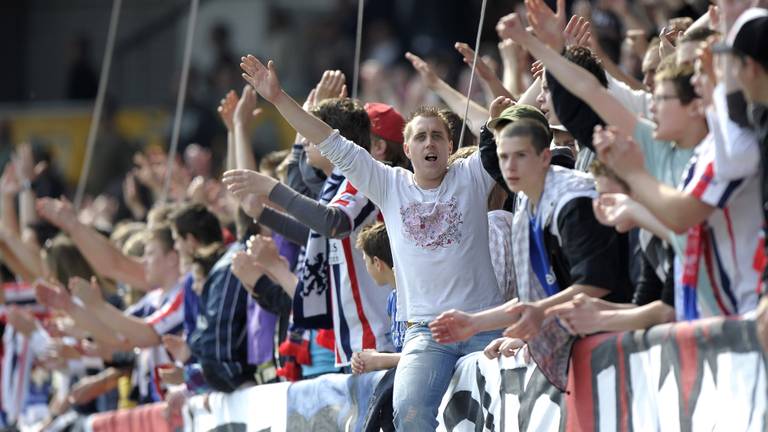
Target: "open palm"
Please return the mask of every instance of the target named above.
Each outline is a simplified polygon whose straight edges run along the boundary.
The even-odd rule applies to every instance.
[[[273,61],[270,60],[265,67],[257,58],[252,55],[248,55],[241,58],[240,68],[245,72],[241,75],[262,97],[274,104],[282,92],[277,75],[277,72]]]

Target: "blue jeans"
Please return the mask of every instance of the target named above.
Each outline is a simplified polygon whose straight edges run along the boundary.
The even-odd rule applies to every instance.
[[[502,335],[500,330],[479,333],[466,341],[452,344],[440,344],[433,340],[429,328],[421,324],[408,328],[405,334],[403,351],[395,374],[393,397],[394,417],[394,424],[397,431],[434,431],[438,425],[436,418],[439,406],[451,380],[457,360],[461,357],[472,352],[481,351],[492,341]]]

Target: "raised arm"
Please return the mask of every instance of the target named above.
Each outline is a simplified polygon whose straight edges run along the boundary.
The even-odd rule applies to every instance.
[[[646,170],[642,149],[632,138],[621,133],[615,128],[610,128],[605,131],[596,131],[595,136],[604,135],[595,141],[595,147],[601,160],[611,168],[631,186],[633,198],[648,209],[663,224],[679,234],[707,219],[716,208],[690,194],[673,188],[660,182]]]
[[[238,100],[238,96],[234,90],[230,90],[221,101],[217,111],[227,130],[227,143],[226,166],[226,170],[235,169],[236,167],[236,160],[235,149],[233,117]]]
[[[124,313],[105,301],[101,295],[100,288],[93,278],[90,283],[80,278],[71,278],[69,285],[70,291],[82,301],[88,311],[112,331],[123,336],[130,347],[149,347],[161,344],[160,336],[155,330],[145,319],[135,317]],[[161,309],[155,313],[163,313]],[[182,291],[177,295],[183,295]]]
[[[602,86],[592,74],[577,65],[570,62],[526,31],[517,14],[511,14],[500,21],[500,33],[524,46],[530,53],[540,60],[551,74],[565,87],[572,93],[584,101],[607,123],[615,126],[628,135],[632,135],[638,120],[638,116],[628,110]]]
[[[98,343],[103,346],[108,347],[120,348],[124,347],[125,340],[121,334],[112,330],[108,325],[100,320],[96,316],[86,309],[82,303],[74,301],[70,293],[61,286],[55,285],[39,279],[35,283],[35,292],[38,301],[45,306],[63,311],[69,315],[73,320],[78,329],[87,332]]]
[[[254,119],[260,115],[261,109],[256,109],[257,97],[256,93],[251,86],[246,85],[243,89],[241,96],[236,106],[233,117],[233,129],[235,153],[235,164],[237,169],[257,170],[257,164],[250,143],[250,137],[248,132]]]
[[[451,110],[460,115],[463,115],[466,109],[467,97],[438,77],[427,63],[423,59],[409,52],[404,55],[420,75],[427,86],[441,98]],[[470,108],[467,120],[470,129],[474,135],[479,136],[480,129],[489,115],[485,108],[473,101],[470,101]]]
[[[110,278],[129,284],[135,289],[146,290],[151,288],[146,281],[143,264],[137,259],[125,255],[105,237],[93,229],[79,222],[71,205],[68,201],[48,198],[42,198],[37,201],[37,210],[41,216],[68,234],[93,269],[101,275]]]
[[[242,62],[240,65],[244,72],[242,76],[258,93],[277,108],[281,114],[296,131],[311,142],[316,144],[325,141],[334,130],[324,122],[307,112],[281,88],[274,63],[271,59],[265,67],[255,56],[249,55],[241,58]]]
[[[476,68],[476,74],[482,79],[493,98],[503,96],[514,99],[514,96],[504,86],[502,82],[498,77],[489,64],[488,65],[483,57],[477,59]],[[460,42],[455,43],[455,49],[463,56],[463,60],[470,68],[474,62],[475,52],[468,44]]]

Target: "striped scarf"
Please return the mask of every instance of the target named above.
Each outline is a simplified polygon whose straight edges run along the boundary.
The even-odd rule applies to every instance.
[[[293,315],[294,325],[305,328],[332,328],[332,314],[329,273],[328,254],[328,239],[324,236],[311,230],[306,244],[304,256],[298,271],[299,281],[293,298]],[[336,168],[326,180],[318,200],[321,204],[327,204],[333,199],[345,177]]]

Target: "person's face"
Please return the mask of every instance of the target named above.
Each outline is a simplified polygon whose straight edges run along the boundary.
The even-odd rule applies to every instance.
[[[145,246],[143,258],[143,263],[147,282],[152,286],[161,286],[165,277],[172,271],[175,266],[178,266],[178,253],[174,250],[164,252],[162,245],[158,240],[150,239]]]
[[[574,157],[577,157],[578,151],[575,139],[570,133],[558,130],[553,130],[553,139],[556,146],[562,147],[566,147],[570,148],[572,152]]]
[[[712,104],[712,93],[714,89],[714,85],[708,73],[704,70],[702,62],[700,59],[696,59],[694,66],[694,73],[691,79],[691,83],[695,91],[702,99],[705,105],[708,106]]]
[[[649,50],[646,53],[642,63],[643,83],[649,90],[651,92],[653,92],[655,87],[655,72],[660,61],[657,47]]]
[[[446,171],[448,159],[452,151],[453,145],[449,137],[449,133],[444,123],[438,117],[425,117],[419,116],[410,121],[410,134],[406,140],[404,149],[406,155],[411,161],[417,178],[430,182],[441,181]]]
[[[549,90],[545,75],[542,75],[541,90],[536,100],[539,106],[539,108],[545,116],[547,120],[550,124],[561,124],[559,120],[556,115],[552,102],[551,94]]]
[[[537,155],[529,137],[513,137],[511,138],[502,138],[497,145],[497,153],[502,174],[509,189],[515,192],[523,192],[527,194],[543,181],[550,163],[551,152],[548,148]]]
[[[372,279],[379,285],[385,285],[387,282],[383,272],[382,263],[377,257],[371,258],[367,254],[363,254],[366,268]]]
[[[730,54],[727,55],[731,55],[730,63],[735,77],[747,100],[753,102],[757,100],[757,97],[760,83],[758,79],[759,75],[758,68],[760,67],[751,58],[734,56]]]
[[[678,141],[685,135],[688,119],[688,111],[686,106],[683,106],[672,83],[667,81],[657,82],[655,89],[651,109],[653,120],[658,126],[654,134],[654,138],[659,140],[674,141]]]
[[[195,240],[188,233],[186,236],[182,236],[173,228],[172,233],[174,244],[174,249],[182,259],[183,261],[188,262],[194,254],[195,249],[197,245]]]

